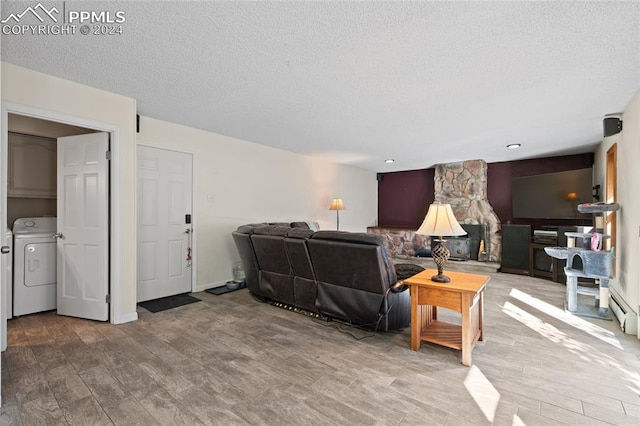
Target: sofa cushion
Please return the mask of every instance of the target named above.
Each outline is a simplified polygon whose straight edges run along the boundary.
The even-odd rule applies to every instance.
[[[291,228],[287,226],[273,225],[269,225],[265,226],[254,228],[253,235],[269,235],[276,236],[285,237],[291,229]]]
[[[320,312],[326,315],[345,321],[360,325],[369,326],[375,326],[379,318],[379,312],[385,308],[385,296],[382,294],[375,293],[357,288],[352,288],[324,282],[319,282],[317,289],[317,304]]]
[[[389,285],[393,285],[397,280],[395,270],[390,253],[386,247],[385,240],[382,236],[368,233],[357,233],[341,231],[318,231],[311,237],[315,240],[326,240],[330,241],[350,243],[372,245],[381,247],[381,251],[380,256],[383,263]]]
[[[315,232],[309,229],[299,228],[291,228],[287,234],[287,237],[293,238],[304,239],[309,239],[314,233]]]
[[[247,287],[255,296],[267,296],[259,290],[259,267],[250,235],[253,231],[253,227],[249,226],[242,226],[232,233],[239,255],[243,265]]]
[[[366,291],[383,294],[389,286],[396,282],[389,283],[389,274],[385,270],[382,253],[383,247],[372,245],[311,238],[308,243],[311,258],[318,282],[326,282],[341,286],[360,289]]]
[[[308,230],[292,230],[284,241],[287,255],[291,266],[295,275],[307,279],[314,280],[315,278],[307,244],[306,242],[310,236],[308,233],[313,234],[313,231]],[[299,231],[304,231],[307,235],[305,237],[303,232]]]
[[[291,230],[285,240],[285,246],[288,258],[294,274],[294,293],[295,305],[308,311],[317,312],[316,306],[317,288],[315,277],[307,245],[307,241],[313,234],[312,230],[300,228]]]
[[[237,228],[236,232],[243,234],[248,234],[248,235],[252,234],[254,230],[256,227],[253,225],[242,225]]]
[[[385,246],[384,240],[382,236],[365,233],[358,233],[342,231],[319,231],[313,234],[313,239],[328,240],[339,242],[350,242],[354,243],[376,245],[381,246]]]
[[[274,300],[280,301],[289,304],[294,304],[293,289],[293,275],[284,244],[284,236],[291,228],[275,226],[258,227],[251,236],[251,239],[259,268],[259,287],[261,293]]]
[[[301,221],[297,221],[295,222],[291,222],[290,226],[293,228],[299,228],[308,229],[314,231],[318,231],[319,229],[319,224],[316,222]]]

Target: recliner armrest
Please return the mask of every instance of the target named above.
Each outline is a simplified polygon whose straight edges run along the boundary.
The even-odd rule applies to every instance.
[[[391,292],[396,293],[400,293],[408,289],[408,286],[404,284],[404,283],[401,279],[394,284],[394,285],[390,287]]]

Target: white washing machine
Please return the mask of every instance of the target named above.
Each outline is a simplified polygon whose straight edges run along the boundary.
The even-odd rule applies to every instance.
[[[15,220],[13,228],[14,239],[13,296],[13,315],[16,316],[56,309],[57,304],[56,265],[57,258],[56,241],[53,236],[56,232],[56,217],[36,217],[34,218],[22,218]]]
[[[13,234],[11,230],[7,228],[6,235],[6,241],[10,248],[10,252],[6,256],[5,285],[5,291],[4,295],[5,305],[5,309],[4,311],[6,319],[11,319],[13,315],[12,316],[13,294],[13,269],[12,271],[13,263]]]

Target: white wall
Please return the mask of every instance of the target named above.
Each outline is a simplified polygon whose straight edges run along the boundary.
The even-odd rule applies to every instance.
[[[2,100],[59,115],[108,124],[119,128],[119,151],[120,209],[114,220],[119,221],[121,231],[119,244],[112,249],[112,258],[117,256],[121,271],[113,283],[120,289],[121,305],[113,322],[125,322],[136,318],[136,292],[135,149],[136,141],[153,146],[185,150],[195,154],[195,217],[198,242],[198,286],[202,288],[231,279],[231,265],[238,257],[230,232],[241,224],[259,221],[317,220],[323,229],[334,229],[336,212],[327,211],[331,198],[338,196],[344,198],[347,209],[341,213],[341,229],[364,232],[367,226],[375,225],[377,214],[377,182],[373,172],[335,164],[248,142],[144,117],[140,120],[142,131],[136,138],[135,127],[136,100],[2,62]],[[207,202],[207,194],[214,195],[214,203]]]
[[[9,114],[8,125],[9,132],[13,132],[26,134],[45,137],[54,138],[84,134],[94,132],[94,130],[84,128],[75,126],[65,125],[58,123],[34,118],[21,115]]]
[[[637,315],[640,311],[640,186],[640,91],[638,91],[628,104],[623,114],[623,130],[618,134],[605,138],[596,151],[594,167],[594,184],[601,184],[601,192],[604,196],[606,169],[606,153],[613,144],[617,142],[617,201],[621,207],[617,217],[616,250],[616,260],[617,276],[610,284],[613,290],[623,298]]]
[[[136,268],[135,205],[135,125],[136,101],[132,99],[2,62],[2,101],[49,112],[62,116],[74,117],[93,122],[102,123],[119,129],[119,173],[117,177],[112,176],[112,182],[121,182],[119,199],[120,205],[119,211],[112,217],[112,223],[118,222],[121,230],[118,241],[112,241],[112,262],[118,262],[120,266],[120,275],[113,278],[112,282],[120,293],[120,305],[112,315],[112,321],[118,323],[136,319]],[[3,190],[0,194],[5,195]]]
[[[4,319],[5,313],[4,304],[6,304],[7,292],[7,288],[8,282],[4,282],[5,280],[9,281],[6,275],[0,279],[0,350],[4,351],[6,349],[7,339],[7,325]],[[2,189],[0,189],[0,193],[2,200],[0,200],[0,217],[4,219],[6,215],[6,198]],[[0,147],[0,171],[6,170],[7,162],[6,160],[7,152]],[[6,256],[0,255],[1,259],[0,262],[0,274],[4,274],[6,270]],[[6,241],[6,233],[3,228],[0,233],[0,246],[7,245],[8,241]],[[0,118],[0,134],[7,130],[2,127],[2,121]],[[2,81],[2,68],[0,65],[0,82]],[[0,391],[0,407],[2,404],[2,394]],[[2,89],[0,84],[0,99],[2,99]],[[2,179],[0,179],[3,185],[7,183]],[[1,360],[0,362],[0,380],[1,378]],[[0,218],[0,223],[3,221]]]
[[[307,220],[320,222],[321,229],[335,229],[336,221],[335,212],[327,210],[333,197],[343,197],[347,210],[340,212],[340,230],[367,232],[365,227],[375,225],[377,214],[377,183],[375,173],[357,168],[345,166],[225,136],[146,117],[141,117],[137,143],[156,147],[180,150],[194,154],[194,232],[197,238],[196,257],[198,290],[232,279],[231,266],[239,257],[230,233],[240,225],[253,222]],[[208,195],[213,195],[213,202],[206,201]]]

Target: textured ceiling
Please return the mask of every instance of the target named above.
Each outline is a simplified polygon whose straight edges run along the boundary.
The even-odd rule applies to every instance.
[[[1,60],[137,99],[139,114],[380,172],[424,168],[439,163],[479,158],[491,162],[592,151],[602,139],[602,116],[622,111],[640,85],[640,2],[129,2],[41,2],[46,6],[56,4],[70,9],[124,11],[123,35],[24,36],[2,35]],[[2,2],[2,19],[37,2]],[[522,143],[519,150],[506,150],[508,143]],[[384,164],[386,158],[395,158],[395,164]]]

